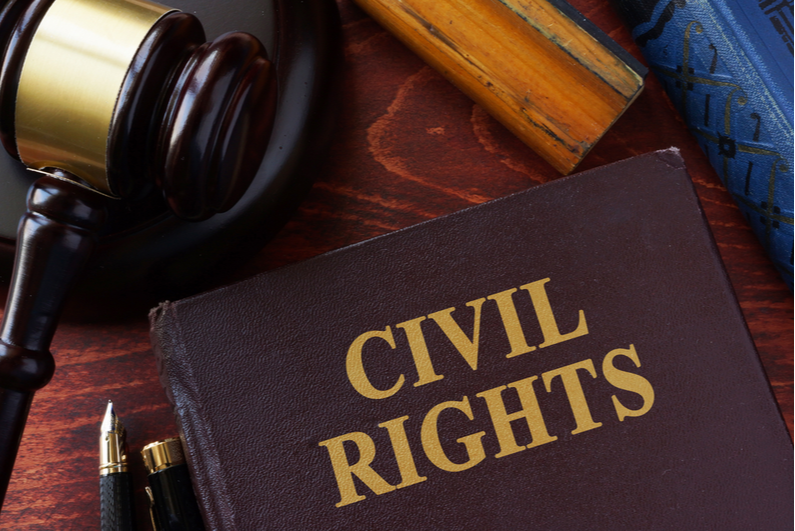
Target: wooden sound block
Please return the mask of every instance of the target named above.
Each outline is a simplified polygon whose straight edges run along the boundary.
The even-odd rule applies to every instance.
[[[125,301],[136,299],[148,303],[158,299],[179,297],[211,284],[215,273],[259,250],[285,223],[311,186],[316,165],[322,157],[332,127],[337,71],[341,58],[339,19],[335,3],[318,0],[295,2],[287,0],[240,0],[233,3],[221,3],[210,0],[170,0],[165,4],[200,17],[209,40],[229,31],[243,31],[255,35],[263,43],[275,65],[278,89],[274,126],[270,142],[254,180],[240,201],[230,210],[201,222],[183,222],[169,212],[159,191],[134,201],[106,199],[110,219],[95,251],[73,294],[73,298],[113,306],[123,294]],[[8,284],[13,263],[17,226],[24,211],[28,189],[38,176],[10,157],[0,157],[0,282]]]

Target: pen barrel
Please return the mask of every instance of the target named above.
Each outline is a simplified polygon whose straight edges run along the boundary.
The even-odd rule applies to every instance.
[[[100,476],[101,531],[135,531],[132,497],[133,490],[130,473],[118,473]]]
[[[192,486],[187,464],[180,464],[171,466],[163,470],[149,474],[148,479],[152,494],[154,518],[158,525],[158,531],[201,531],[205,529]]]

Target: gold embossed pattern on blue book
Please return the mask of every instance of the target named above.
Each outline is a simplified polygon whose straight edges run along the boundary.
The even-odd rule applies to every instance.
[[[793,0],[612,0],[627,22],[643,54],[787,284],[793,288]]]

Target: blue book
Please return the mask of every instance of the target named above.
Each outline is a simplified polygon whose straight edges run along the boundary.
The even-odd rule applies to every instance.
[[[791,290],[793,283],[793,0],[611,0],[624,17],[641,51],[763,245]]]

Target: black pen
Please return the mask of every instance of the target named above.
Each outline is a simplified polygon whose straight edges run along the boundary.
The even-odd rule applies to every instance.
[[[101,531],[135,531],[133,512],[131,475],[128,470],[126,450],[126,433],[124,427],[115,413],[112,402],[109,401],[100,429],[100,493]]]
[[[141,451],[148,474],[149,487],[145,490],[150,498],[150,511],[154,529],[158,531],[201,531],[205,529],[192,486],[180,439],[172,438],[152,443],[144,447]]]

